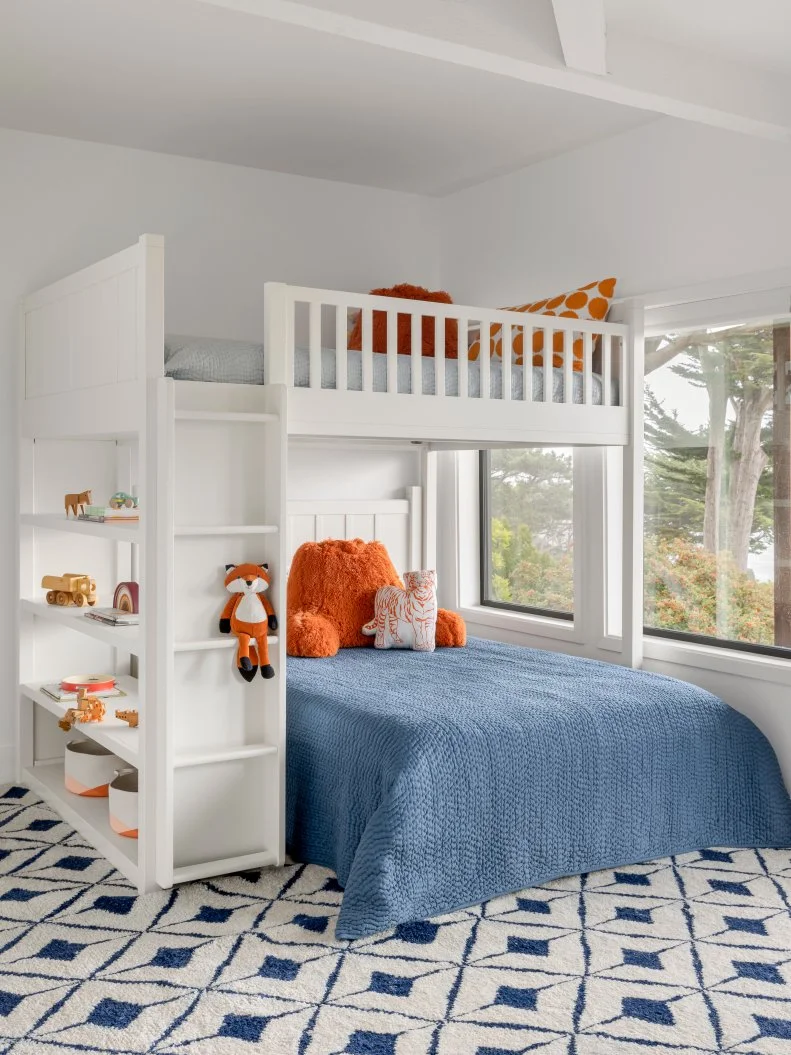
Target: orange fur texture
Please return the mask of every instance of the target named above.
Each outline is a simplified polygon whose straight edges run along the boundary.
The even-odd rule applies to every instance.
[[[304,543],[294,554],[287,586],[287,650],[289,655],[316,658],[334,656],[340,648],[373,646],[373,638],[362,635],[362,626],[373,619],[375,594],[379,587],[389,585],[403,587],[383,543],[355,540],[327,540],[316,543]],[[441,647],[457,647],[466,644],[466,629],[463,619],[457,613],[439,609],[436,631],[436,646]]]
[[[371,295],[448,304],[453,303],[451,296],[445,291],[431,291],[423,287],[404,283],[389,287],[370,290]],[[372,346],[374,353],[387,353],[387,313],[383,311],[373,311]],[[411,355],[411,316],[399,312],[397,331],[397,354]],[[422,318],[422,356],[435,357],[435,324],[433,318]],[[448,320],[445,325],[445,358],[456,359],[458,354],[458,325],[456,320]],[[362,313],[358,313],[354,326],[350,335],[348,347],[352,350],[362,350]]]

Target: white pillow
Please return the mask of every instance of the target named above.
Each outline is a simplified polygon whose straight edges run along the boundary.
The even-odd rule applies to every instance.
[[[262,344],[232,340],[171,335],[166,335],[164,349],[166,375],[177,379],[242,384],[264,384],[264,348]]]

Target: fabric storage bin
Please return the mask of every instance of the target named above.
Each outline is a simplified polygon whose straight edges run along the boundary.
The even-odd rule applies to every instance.
[[[74,794],[85,797],[108,797],[108,785],[122,762],[112,752],[91,740],[85,740],[72,740],[66,743],[64,772],[66,789]]]
[[[138,771],[133,768],[124,768],[116,772],[109,786],[109,819],[112,830],[118,834],[130,838],[138,839]]]

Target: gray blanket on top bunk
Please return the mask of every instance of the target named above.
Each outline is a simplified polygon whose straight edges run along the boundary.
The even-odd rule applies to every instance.
[[[165,342],[165,373],[173,379],[236,384],[264,384],[264,345],[237,341],[167,336]],[[347,389],[354,391],[362,390],[362,358],[360,352],[348,351],[347,356]],[[321,355],[322,389],[336,388],[336,350],[324,348]],[[299,347],[295,354],[295,387],[309,387],[309,352]],[[387,356],[373,354],[373,392],[387,391]],[[410,393],[412,365],[410,356],[398,355],[398,393]],[[445,366],[445,395],[458,396],[459,365],[457,360],[447,360]],[[425,357],[422,361],[422,390],[424,395],[435,395],[435,361]],[[474,399],[481,396],[480,364],[476,361],[468,364],[468,395]],[[490,399],[502,398],[502,366],[493,360],[490,365]],[[544,401],[544,384],[543,369],[534,367],[530,369],[533,401]],[[524,368],[514,366],[511,375],[511,399],[522,400],[524,391]],[[552,402],[561,402],[565,399],[563,370],[552,369]],[[574,373],[571,402],[579,404],[583,402],[583,374]],[[602,403],[602,377],[592,374],[592,403],[598,406]],[[611,404],[618,403],[617,381],[612,381]]]

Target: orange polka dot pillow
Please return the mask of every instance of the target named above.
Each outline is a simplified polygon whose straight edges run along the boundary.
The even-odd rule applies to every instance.
[[[503,310],[598,321],[606,319],[615,291],[616,279],[611,277],[587,285],[568,293],[527,304],[501,309]],[[540,367],[544,362],[544,332],[540,329],[532,332],[532,365]],[[524,328],[515,327],[512,331],[513,364],[522,365],[524,361]],[[552,337],[552,366],[559,368],[564,365],[564,333],[557,330]],[[502,328],[493,325],[490,329],[490,356],[496,359],[502,359]],[[583,368],[583,340],[579,337],[573,341],[573,369],[580,372]],[[480,337],[470,343],[468,355],[471,360],[479,359],[480,352]]]

